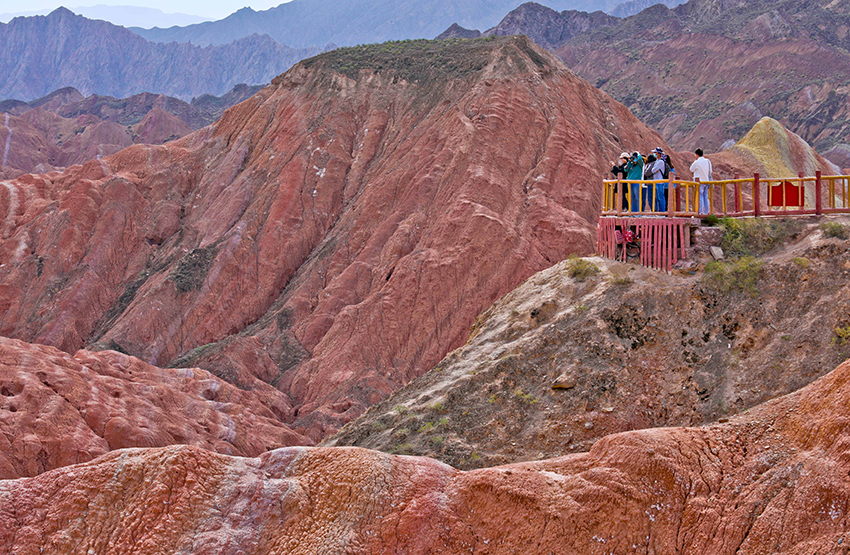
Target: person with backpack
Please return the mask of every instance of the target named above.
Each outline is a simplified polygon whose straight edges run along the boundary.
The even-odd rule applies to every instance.
[[[650,184],[644,183],[642,185],[641,210],[653,211],[653,199],[657,197],[657,184]],[[657,159],[654,153],[650,153],[646,158],[643,171],[643,181],[651,181],[655,179],[655,175],[654,166],[657,160]]]
[[[676,174],[668,155],[664,154],[663,149],[659,147],[653,150],[656,160],[652,167],[654,181],[662,179],[666,180],[670,179],[670,173]],[[667,212],[667,197],[669,181],[656,184],[655,211],[660,212]]]
[[[640,203],[641,195],[641,186],[638,182],[643,179],[644,161],[642,155],[637,151],[632,153],[625,167],[627,173],[626,178],[629,182],[630,200],[631,198],[630,209],[631,212],[641,212],[641,207]]]

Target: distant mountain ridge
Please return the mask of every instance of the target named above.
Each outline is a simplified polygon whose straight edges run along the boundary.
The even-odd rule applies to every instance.
[[[267,10],[257,11],[244,7],[223,20],[167,29],[149,29],[131,28],[132,31],[149,40],[159,42],[189,42],[201,46],[225,44],[251,34],[266,34],[280,43],[294,48],[321,47],[330,44],[342,46],[417,38],[433,38],[454,23],[469,27],[493,26],[509,12],[521,4],[521,0],[435,0],[428,2],[415,2],[391,0],[295,0]],[[546,3],[553,8],[562,10],[605,11],[614,9],[620,2],[616,0],[551,0]]]
[[[85,95],[94,93],[122,97],[150,91],[187,100],[203,94],[222,95],[241,83],[266,84],[297,61],[318,52],[310,49],[296,50],[281,45],[267,36],[250,36],[227,45],[203,48],[187,44],[161,44],[149,42],[124,28],[102,21],[89,20],[61,7],[47,16],[15,19],[7,24],[0,24],[0,71],[4,76],[0,89],[0,98],[35,99],[63,87],[72,86]]]
[[[661,2],[657,0],[630,0],[619,5],[609,13],[611,15],[620,18],[624,18],[638,13],[656,4],[663,4],[670,8],[680,5],[686,0],[665,0]]]
[[[672,9],[659,3],[623,20],[606,15],[556,11],[536,3],[527,2],[506,16],[499,24],[479,34],[488,35],[523,34],[552,51],[574,71],[628,106],[641,120],[658,129],[670,144],[680,150],[691,150],[698,146],[710,151],[718,150],[731,139],[737,139],[764,116],[773,117],[823,153],[837,144],[847,143],[850,132],[850,15],[850,4],[828,0],[785,0],[779,1],[691,0]],[[447,29],[440,37],[474,36],[480,32],[455,25]]]
[[[536,43],[550,50],[581,34],[597,28],[617,25],[621,19],[599,11],[591,13],[574,10],[559,12],[533,2],[526,2],[505,16],[499,24],[482,33],[462,28],[456,24],[437,36],[436,39],[453,38],[469,38],[480,35],[494,36],[527,35]]]
[[[181,13],[167,13],[157,9],[138,6],[119,6],[98,4],[91,6],[66,6],[72,12],[90,19],[99,19],[111,22],[116,25],[127,27],[133,26],[143,28],[161,27],[165,28],[178,25],[189,25],[210,20],[211,18]],[[0,22],[8,22],[17,17],[30,17],[38,15],[48,15],[53,9],[45,9],[10,13],[0,13]]]

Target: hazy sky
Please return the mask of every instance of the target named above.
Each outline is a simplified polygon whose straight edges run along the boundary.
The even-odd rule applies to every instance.
[[[285,0],[127,0],[72,0],[64,2],[60,0],[29,0],[25,2],[18,0],[0,0],[0,14],[30,12],[48,12],[60,6],[64,6],[71,9],[78,6],[111,5],[127,5],[140,6],[157,9],[167,13],[182,13],[214,19],[221,19],[243,7],[249,6],[255,10],[264,10],[282,4]]]

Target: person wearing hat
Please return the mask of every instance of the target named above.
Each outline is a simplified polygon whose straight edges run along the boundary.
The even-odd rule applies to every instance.
[[[627,174],[626,167],[629,159],[629,155],[626,151],[620,154],[619,163],[613,162],[612,163],[611,173],[618,179],[625,179]],[[626,198],[625,187],[624,185],[622,193],[623,198],[622,203],[623,209],[628,210],[628,206]],[[616,183],[614,186],[614,198],[619,200],[620,196],[618,194],[618,187]],[[620,204],[613,208],[619,209]]]
[[[656,159],[652,166],[653,180],[668,179],[671,172],[675,173],[672,163],[667,155],[664,153],[662,148],[658,147],[653,150]],[[664,213],[667,209],[667,195],[669,182],[656,183],[655,211]]]
[[[641,195],[640,191],[641,187],[639,181],[643,180],[644,161],[642,155],[636,151],[630,156],[625,168],[627,174],[626,178],[630,183],[629,185],[631,202],[630,207],[630,212],[639,212],[641,208],[640,203]]]

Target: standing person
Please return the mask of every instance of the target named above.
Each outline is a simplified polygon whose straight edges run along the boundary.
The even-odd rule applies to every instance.
[[[712,165],[710,160],[704,157],[702,148],[697,148],[695,151],[696,160],[690,165],[690,170],[693,174],[695,179],[698,178],[700,182],[699,191],[699,214],[707,214],[709,209],[709,197],[708,199],[709,184],[704,182],[712,181]]]
[[[664,152],[662,148],[659,147],[654,149],[653,153],[655,154],[656,160],[652,166],[653,176],[653,180],[668,179],[671,172],[676,173],[669,158]],[[656,183],[655,211],[660,212],[667,212],[667,195],[669,182]]]
[[[656,184],[652,183],[642,185],[641,211],[645,210],[649,211],[653,211],[653,203],[654,195],[656,195]],[[643,173],[643,181],[652,181],[654,179],[654,173],[653,166],[657,160],[654,153],[650,153],[646,158]]]
[[[626,178],[629,182],[630,198],[631,199],[630,208],[631,212],[641,212],[640,202],[641,196],[640,192],[641,188],[639,181],[643,179],[644,162],[643,158],[639,152],[633,152],[625,167],[627,174]]]
[[[626,179],[627,172],[626,168],[629,158],[628,152],[622,152],[619,159],[619,164],[612,162],[611,172],[615,177],[617,179]],[[615,203],[621,202],[620,201],[621,196],[623,200],[621,204],[615,204],[614,209],[619,210],[621,206],[626,210],[629,210],[625,200],[626,196],[625,189],[626,188],[625,183],[621,194],[618,194],[618,185],[614,184],[614,195]]]

